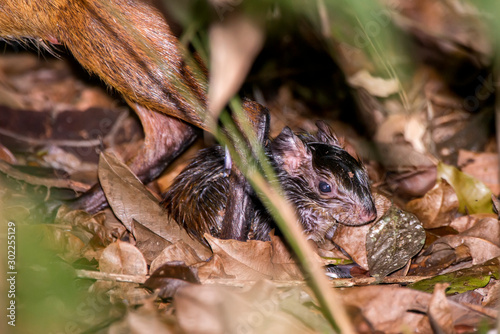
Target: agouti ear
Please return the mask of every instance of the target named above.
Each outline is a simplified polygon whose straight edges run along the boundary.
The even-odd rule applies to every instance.
[[[330,127],[323,121],[318,121],[315,123],[318,129],[316,136],[319,141],[335,146],[341,147],[341,145],[339,141],[335,135]]]
[[[275,161],[286,171],[292,176],[300,173],[300,167],[305,164],[310,163],[312,155],[309,149],[302,141],[299,137],[295,135],[289,127],[285,127],[282,131],[273,141],[271,145]]]

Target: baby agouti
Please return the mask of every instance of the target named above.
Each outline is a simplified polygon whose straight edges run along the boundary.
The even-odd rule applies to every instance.
[[[295,134],[287,127],[273,140],[267,150],[267,155],[273,165],[286,197],[294,206],[303,229],[308,238],[317,241],[332,237],[337,223],[349,225],[361,225],[376,219],[376,211],[367,174],[362,164],[343,149],[329,127],[325,123],[317,122],[318,130],[316,134],[303,133]],[[226,207],[229,185],[229,180],[224,171],[224,149],[220,146],[214,146],[201,151],[193,160],[176,178],[166,194],[163,204],[169,214],[193,236],[202,241],[204,232],[220,238],[223,227],[223,218]],[[275,226],[271,217],[259,200],[254,196],[255,213],[248,223],[246,233],[247,239],[269,240],[268,234]]]

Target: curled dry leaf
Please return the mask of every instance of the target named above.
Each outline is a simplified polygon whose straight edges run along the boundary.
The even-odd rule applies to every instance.
[[[423,197],[407,202],[406,209],[416,215],[426,229],[430,229],[449,225],[458,212],[459,203],[458,202],[458,198],[453,188],[444,180],[436,184],[436,186]]]
[[[352,259],[355,262],[364,269],[368,271],[368,264],[366,252],[366,237],[370,229],[371,224],[360,226],[347,226],[339,224],[337,228],[336,232],[332,239],[334,243],[343,249]]]
[[[123,274],[128,275],[143,276],[147,274],[147,264],[145,259],[141,252],[134,246],[129,243],[118,240],[117,242],[111,244],[105,248],[99,260],[99,268],[101,272],[115,274]],[[144,289],[139,289],[137,284],[133,284],[113,281],[99,280],[93,284],[94,291],[109,294],[112,303],[118,302],[119,303],[126,299],[131,305],[142,304],[146,298],[149,298],[149,293]]]
[[[39,225],[33,227],[39,231],[39,235],[42,236],[42,246],[55,252],[62,258],[70,264],[80,258],[85,249],[86,243],[82,240],[89,240],[91,236],[89,235],[79,235],[68,230],[59,228],[55,225]]]
[[[133,223],[133,228],[135,239],[135,245],[141,252],[144,256],[148,264],[151,264],[154,259],[167,247],[172,244],[170,242],[159,236],[150,230],[134,220]]]
[[[185,230],[180,227],[176,222],[169,218],[165,212],[159,205],[158,201],[144,186],[136,176],[132,173],[128,167],[111,154],[102,153],[100,157],[98,171],[100,183],[103,189],[107,199],[114,213],[127,228],[130,231],[132,231],[132,223],[134,220],[164,239],[171,243],[181,240],[191,246],[202,259],[206,259],[211,256],[210,250],[204,245],[190,237]]]
[[[449,267],[451,265],[456,261],[457,257],[456,251],[450,246],[446,244],[434,242],[428,247],[422,255],[417,258],[416,263],[411,266],[410,271],[410,275],[420,275],[424,276],[435,275],[439,273],[444,269]]]
[[[367,234],[366,249],[369,269],[372,276],[383,278],[390,273],[404,266],[414,255],[418,253],[425,243],[425,231],[416,216],[393,206],[392,206],[383,217],[370,227],[369,233]]]
[[[222,258],[218,254],[214,254],[210,260],[210,261],[202,263],[198,266],[198,276],[202,282],[209,279],[216,278],[220,278],[224,279],[229,278],[234,279],[235,277],[234,275],[230,275],[225,272]]]
[[[413,274],[429,275],[441,273],[447,268],[452,265],[461,263],[461,266],[468,266],[482,263],[500,255],[500,225],[497,219],[490,216],[477,220],[472,227],[456,235],[447,235],[438,239],[429,246],[421,257],[417,261],[417,266],[412,268]]]
[[[71,210],[66,206],[62,205],[59,209],[55,219],[55,223],[60,224],[66,224],[71,226],[74,228],[80,228],[90,233],[91,235],[91,240],[87,243],[93,247],[104,247],[117,240],[122,234],[124,232],[114,228],[111,228],[105,224],[106,217],[104,212],[97,213],[93,216],[82,210]]]

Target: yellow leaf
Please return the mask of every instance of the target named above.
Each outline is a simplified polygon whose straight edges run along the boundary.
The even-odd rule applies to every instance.
[[[454,167],[440,162],[437,167],[438,175],[438,179],[444,179],[454,188],[459,200],[459,211],[463,213],[494,213],[493,210],[491,198],[492,194],[490,189],[485,184],[469,175],[465,174]]]

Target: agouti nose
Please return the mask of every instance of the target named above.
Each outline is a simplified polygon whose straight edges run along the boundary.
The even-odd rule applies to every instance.
[[[376,210],[374,206],[367,208],[364,209],[366,210],[361,211],[359,217],[364,223],[368,223],[371,222],[376,219],[377,215],[377,214]]]

